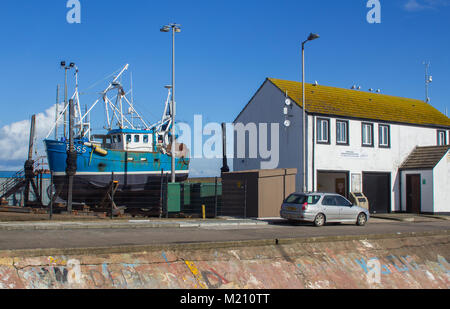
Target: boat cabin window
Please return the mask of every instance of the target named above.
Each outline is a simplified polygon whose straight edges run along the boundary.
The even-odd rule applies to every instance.
[[[132,136],[131,135],[127,135],[126,137],[126,141],[127,143],[131,143],[132,141]]]
[[[112,137],[112,141],[113,143],[117,143],[117,138],[114,134]]]
[[[121,135],[118,135],[117,138],[119,143],[123,142],[122,141]]]
[[[134,141],[135,143],[139,143],[140,141],[140,136],[139,135],[135,135],[134,137]]]
[[[148,144],[149,140],[149,136],[148,135],[144,135],[143,140],[144,143],[147,144]]]

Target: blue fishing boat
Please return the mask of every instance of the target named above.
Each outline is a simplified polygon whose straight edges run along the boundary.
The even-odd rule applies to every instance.
[[[169,92],[161,121],[153,125],[148,125],[136,110],[119,81],[119,77],[129,68],[127,64],[102,93],[100,98],[85,113],[81,113],[77,86],[73,97],[77,114],[74,124],[75,132],[73,142],[74,151],[76,155],[71,164],[68,154],[70,143],[66,137],[44,140],[50,170],[52,174],[55,192],[59,198],[66,200],[69,188],[68,175],[67,169],[69,164],[75,166],[75,172],[73,178],[73,201],[90,205],[98,205],[105,195],[112,182],[117,184],[114,199],[117,205],[143,207],[149,208],[159,205],[161,183],[166,179],[171,179],[172,171],[172,156],[175,156],[175,173],[177,182],[185,181],[189,174],[189,152],[185,144],[177,144],[176,140],[177,136],[173,138],[171,134],[172,123],[170,99],[171,93],[171,86],[166,86]],[[90,112],[102,100],[104,104],[107,117],[106,134],[91,135]],[[116,92],[116,97],[112,99],[108,97],[111,92]],[[61,119],[68,106],[58,115]],[[60,119],[56,119],[54,129],[58,126]],[[126,116],[133,115],[131,120]],[[140,124],[135,124],[137,118]],[[172,147],[172,140],[176,146]]]

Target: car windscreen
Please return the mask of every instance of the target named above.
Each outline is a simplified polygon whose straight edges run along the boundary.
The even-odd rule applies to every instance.
[[[307,203],[311,205],[318,204],[316,203],[320,200],[320,196],[311,195],[305,196],[307,195],[302,195],[294,194],[290,196],[285,200],[285,203],[294,204],[302,204]]]

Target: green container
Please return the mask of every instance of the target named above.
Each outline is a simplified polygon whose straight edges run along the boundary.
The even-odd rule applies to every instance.
[[[183,186],[183,197],[184,197],[183,201],[183,205],[190,205],[191,203],[191,185],[188,183],[184,183]]]
[[[200,196],[201,198],[210,197],[215,197],[216,192],[215,183],[205,183],[200,185]],[[217,186],[217,195],[221,195],[222,193],[222,185],[218,183]]]
[[[167,208],[169,213],[173,213],[180,212],[181,210],[181,187],[180,183],[170,183],[168,184],[167,195]]]

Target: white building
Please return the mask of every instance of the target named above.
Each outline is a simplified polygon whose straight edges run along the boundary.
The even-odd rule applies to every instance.
[[[450,119],[428,104],[422,101],[367,92],[316,85],[305,84],[306,110],[306,186],[308,191],[336,192],[346,196],[351,192],[363,192],[369,199],[371,213],[380,213],[409,210],[402,188],[400,168],[417,146],[430,146],[447,145],[449,140]],[[278,139],[280,147],[278,168],[298,168],[297,191],[303,191],[303,132],[302,83],[268,78],[236,119],[234,124],[244,124],[247,129],[251,128],[250,124],[255,123],[259,131],[261,123],[278,123],[280,127]],[[243,158],[235,156],[233,163],[234,171],[261,169],[261,163],[267,160],[260,157],[249,158],[249,139],[235,138],[235,150],[245,146],[247,156]],[[450,201],[448,195],[438,208],[423,207],[422,212],[450,212]],[[440,186],[437,190],[450,191],[449,182],[434,182],[435,185]],[[273,147],[276,136],[270,136],[267,149]],[[440,173],[449,173],[438,168],[433,177]],[[286,106],[286,99],[294,103]]]

